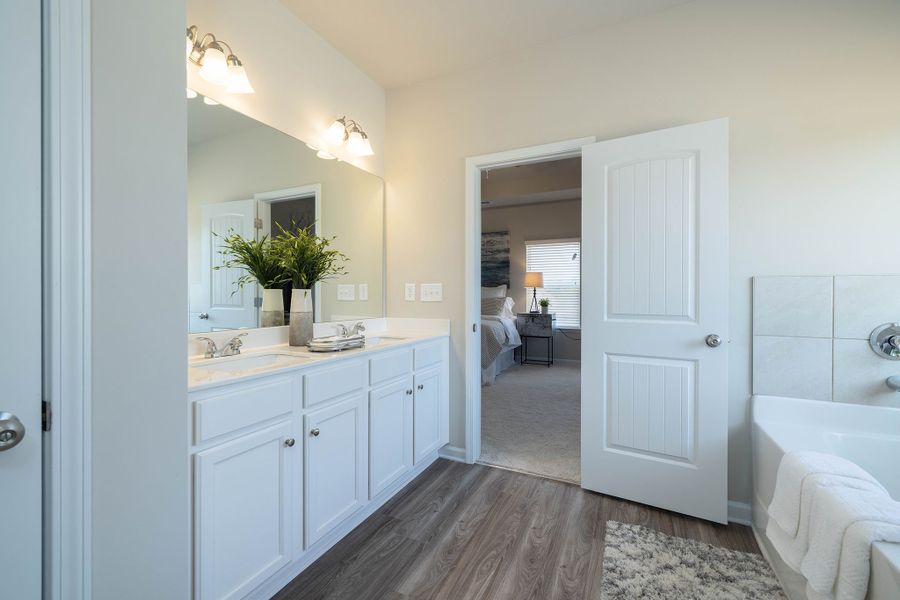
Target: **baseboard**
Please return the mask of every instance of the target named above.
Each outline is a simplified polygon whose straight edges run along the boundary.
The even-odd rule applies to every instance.
[[[464,448],[457,446],[447,444],[438,451],[438,455],[442,458],[459,462],[466,462],[466,453]]]
[[[752,526],[752,509],[751,504],[732,501],[728,501],[727,510],[728,522],[748,526]]]

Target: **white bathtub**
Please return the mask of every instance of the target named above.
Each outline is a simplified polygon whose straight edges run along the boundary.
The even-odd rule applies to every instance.
[[[900,409],[807,400],[770,396],[754,396],[753,401],[753,453],[754,487],[753,518],[755,534],[792,600],[805,598],[805,581],[782,562],[769,544],[764,534],[768,518],[766,509],[772,499],[778,466],[784,453],[789,451],[812,450],[836,454],[857,464],[873,475],[889,492],[895,500],[900,500]],[[867,599],[872,600],[900,600],[900,544],[880,543],[872,547],[872,571]]]

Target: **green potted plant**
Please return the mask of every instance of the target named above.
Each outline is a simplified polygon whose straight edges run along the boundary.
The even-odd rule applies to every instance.
[[[546,315],[548,313],[550,302],[548,298],[543,298],[539,300],[539,304],[540,308],[542,314]]]
[[[272,241],[274,251],[292,283],[289,342],[293,346],[302,346],[307,344],[313,336],[313,321],[312,288],[317,283],[331,277],[346,274],[344,264],[348,259],[345,255],[330,247],[335,238],[318,237],[312,231],[312,226],[299,227],[293,222],[288,230],[276,222],[280,233]]]
[[[249,283],[256,282],[263,288],[263,300],[261,309],[260,322],[262,327],[284,326],[284,305],[282,293],[282,286],[291,279],[276,250],[272,240],[264,235],[260,240],[246,239],[232,231],[223,238],[220,253],[224,258],[223,263],[213,269],[236,268],[242,269],[246,272],[235,281],[238,290]]]

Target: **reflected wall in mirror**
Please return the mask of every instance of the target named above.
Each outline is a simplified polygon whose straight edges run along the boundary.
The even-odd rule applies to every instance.
[[[246,269],[228,266],[229,254],[222,255],[223,241],[231,234],[239,234],[243,240],[255,241],[280,234],[278,225],[307,227],[321,237],[334,238],[330,247],[346,256],[345,273],[328,279],[313,287],[314,318],[316,322],[371,318],[384,316],[383,272],[384,254],[384,192],[382,179],[341,161],[320,159],[305,143],[221,105],[207,105],[200,97],[188,100],[188,122],[189,332],[201,332],[262,326],[263,289],[254,281],[239,287],[238,280],[247,273]],[[283,303],[287,325],[291,283],[284,284]]]

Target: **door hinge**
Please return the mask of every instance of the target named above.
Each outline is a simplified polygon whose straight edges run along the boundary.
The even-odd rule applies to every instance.
[[[262,307],[262,303],[263,299],[260,297],[255,297],[254,300],[254,306],[258,308]]]
[[[255,218],[254,221],[254,228],[256,229],[260,229],[260,231],[263,227],[263,222],[261,218]]]
[[[52,422],[52,413],[49,401],[42,401],[42,430],[46,432],[51,430]]]

